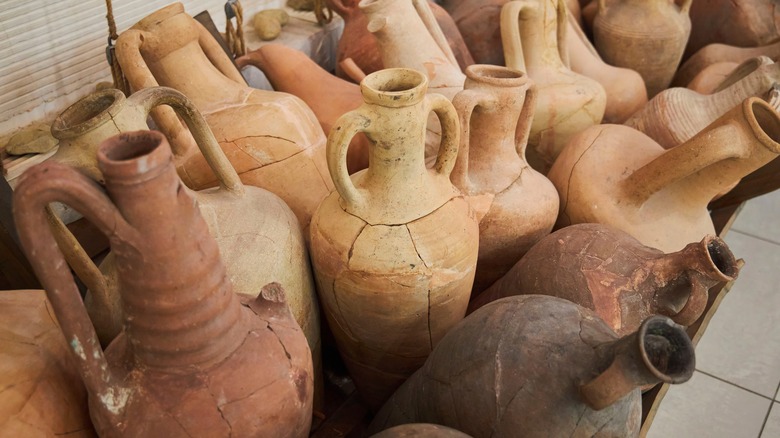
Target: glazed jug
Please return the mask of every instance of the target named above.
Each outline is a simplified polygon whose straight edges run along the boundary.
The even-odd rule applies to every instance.
[[[304,53],[280,44],[266,44],[235,60],[240,68],[251,65],[261,70],[265,75],[275,90],[295,95],[306,103],[314,112],[325,134],[329,135],[331,129],[341,115],[360,106],[362,102],[359,86],[334,76],[323,69]],[[365,135],[359,133],[353,139],[348,150],[347,165],[350,174],[367,167],[369,142]]]
[[[14,194],[14,217],[25,253],[45,288],[88,393],[90,412],[97,433],[102,436],[153,436],[164,431],[166,436],[308,436],[312,408],[312,362],[306,339],[286,306],[283,288],[273,283],[264,287],[257,298],[239,301],[221,261],[216,241],[211,237],[196,202],[177,175],[165,136],[155,131],[138,131],[114,136],[102,143],[98,151],[98,164],[106,182],[108,197],[87,177],[59,163],[44,163],[25,172]],[[46,222],[44,207],[54,201],[64,202],[79,211],[109,237],[115,255],[125,317],[123,332],[103,351],[69,270]]]
[[[709,289],[717,284],[734,280],[739,270],[737,262],[727,245],[720,238],[708,235],[699,242],[687,244],[681,251],[666,254],[656,249],[645,246],[629,235],[615,228],[600,224],[576,224],[561,229],[543,238],[503,277],[470,303],[471,311],[498,299],[510,296],[536,294],[554,296],[568,300],[594,311],[621,337],[637,330],[644,319],[657,314],[667,315],[676,323],[686,327],[697,321],[704,311],[707,303]]]
[[[439,94],[426,94],[427,78],[419,71],[408,69],[384,69],[367,76],[360,85],[365,102],[359,109],[343,115],[331,133],[328,143],[328,160],[336,190],[324,200],[313,217],[311,229],[311,255],[321,303],[342,357],[361,397],[374,409],[378,408],[404,380],[419,367],[442,336],[464,316],[472,287],[478,251],[478,225],[467,202],[449,180],[456,159],[459,136],[457,114],[448,100]],[[370,149],[369,168],[350,176],[346,170],[346,149],[353,135],[363,131],[374,143]],[[431,110],[437,115],[443,128],[442,144],[435,167],[428,169],[424,161],[424,137],[426,121]]]
[[[780,11],[776,0],[697,0],[692,3],[690,14],[692,25],[691,35],[686,50],[687,57],[708,44],[719,43],[742,47],[753,47],[765,45],[776,42],[780,39]]]
[[[680,383],[687,381],[694,372],[694,353],[692,343],[683,329],[664,316],[649,317],[636,332],[620,338],[592,311],[560,298],[537,295],[527,295],[506,298],[490,303],[467,317],[444,337],[431,354],[423,367],[401,386],[372,421],[369,433],[407,422],[428,422],[455,428],[476,438],[485,437],[638,437],[642,416],[641,387],[659,382]]]
[[[3,402],[0,406],[0,436],[10,437],[55,436],[67,436],[75,438],[88,438],[96,436],[90,420],[87,405],[87,393],[79,378],[76,363],[69,352],[68,343],[61,332],[44,290],[0,290],[0,362],[3,371],[0,375]]]
[[[295,213],[303,228],[307,228],[312,213],[319,203],[332,189],[325,160],[325,136],[311,111],[300,99],[288,94],[249,88],[226,54],[203,26],[185,13],[181,3],[174,3],[149,15],[121,34],[116,44],[116,55],[133,90],[162,85],[176,89],[188,97],[202,113],[223,149],[245,184],[264,188],[281,197]],[[166,134],[174,149],[177,167],[186,184],[195,190],[217,185],[216,178],[180,123],[168,108],[156,108],[152,113],[155,123]]]
[[[719,117],[749,97],[766,97],[776,83],[780,82],[780,64],[772,63],[759,67],[741,79],[713,94],[703,95],[686,88],[673,88],[665,90],[649,101],[647,105],[631,117],[625,124],[644,133],[667,149],[675,147],[691,138]]]
[[[548,179],[530,167],[525,160],[525,149],[535,106],[535,85],[524,73],[497,66],[473,65],[467,68],[464,90],[452,100],[460,119],[461,132],[457,161],[451,177],[452,182],[466,197],[480,220],[479,255],[472,294],[480,292],[504,275],[532,245],[551,231],[558,214],[558,196],[555,188]]]
[[[651,98],[669,86],[680,62],[691,31],[691,23],[689,15],[692,0],[683,0],[680,6],[669,0],[624,0],[614,1],[598,0],[598,11],[593,24],[594,45],[605,61],[613,66],[629,68],[638,72],[645,81],[648,95]]]
[[[603,61],[582,30],[574,16],[569,12],[568,19],[566,42],[567,49],[569,56],[569,62],[571,70],[595,80],[604,88],[606,95],[606,104],[603,123],[622,123],[647,103],[648,99],[644,81],[640,74],[630,69],[611,66]]]
[[[385,68],[408,68],[420,71],[427,75],[429,82],[429,91],[442,94],[451,100],[458,91],[462,90],[465,77],[457,63],[455,57],[433,15],[427,1],[423,0],[362,0],[359,6],[368,19],[367,28],[376,38],[377,45]]]
[[[573,72],[562,61],[568,58],[566,51],[567,18],[564,0],[520,0],[507,2],[502,8],[500,20],[504,54],[507,67],[525,72],[536,83],[538,92],[535,113],[530,132],[528,154],[529,164],[544,174],[571,137],[590,126],[601,123],[605,110],[606,95],[603,87],[594,80]]]
[[[263,189],[243,185],[199,112],[183,94],[167,87],[154,87],[142,90],[127,98],[117,89],[100,91],[81,99],[58,116],[52,126],[52,132],[60,141],[59,149],[52,159],[76,168],[97,181],[103,182],[103,176],[98,168],[97,149],[102,141],[121,132],[146,128],[146,118],[151,109],[159,105],[168,105],[186,122],[205,161],[220,183],[220,187],[193,193],[212,235],[216,240],[229,276],[237,290],[256,295],[263,285],[276,281],[285,285],[288,306],[309,340],[319,377],[320,339],[319,311],[305,243],[298,223],[293,213],[279,197]],[[102,345],[107,346],[121,331],[123,314],[114,256],[110,252],[103,263],[100,272],[80,245],[60,221],[49,215],[51,225],[69,264],[89,289],[86,299],[86,306]],[[285,263],[260,263],[270,259],[285,260]]]
[[[713,64],[724,62],[740,63],[752,58],[764,56],[774,59],[780,58],[780,42],[758,47],[738,47],[721,44],[711,44],[704,47],[687,59],[678,70],[673,81],[673,86],[685,86],[689,83],[705,68]]]
[[[412,437],[427,438],[471,438],[467,435],[454,429],[443,426],[433,424],[417,423],[412,424],[406,424],[390,428],[371,436],[371,438],[408,438]]]
[[[686,87],[700,94],[712,94],[722,90],[740,81],[763,66],[774,64],[773,60],[764,56],[748,59],[741,63],[725,62],[720,62],[712,64],[702,70]],[[765,69],[771,69],[769,66]]]
[[[780,151],[780,115],[766,102],[757,98],[748,98],[681,145],[667,150],[641,132],[622,125],[603,125],[590,128],[574,138],[553,166],[548,176],[558,190],[562,206],[557,223],[559,227],[579,223],[602,223],[622,230],[646,245],[667,253],[680,250],[688,243],[700,240],[707,234],[716,234],[706,206],[713,198],[743,177],[774,159]]]

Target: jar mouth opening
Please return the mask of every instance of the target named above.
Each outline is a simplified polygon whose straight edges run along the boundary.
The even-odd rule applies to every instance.
[[[775,153],[780,153],[780,114],[767,102],[757,97],[753,97],[745,101],[747,119],[763,144]],[[774,90],[780,90],[780,86],[776,84],[773,87]]]
[[[648,370],[662,381],[668,383],[681,383],[687,381],[692,376],[695,366],[694,352],[691,340],[683,329],[666,317],[660,316],[655,316],[650,318],[641,326],[639,334],[640,350]]]
[[[111,118],[111,113],[116,111],[125,99],[124,93],[116,89],[106,89],[91,94],[81,99],[60,113],[52,123],[51,132],[54,137],[61,140],[81,135],[103,124]]]
[[[496,86],[505,87],[513,87],[520,86],[530,81],[530,79],[524,72],[501,66],[487,65],[480,65],[476,64],[467,67],[465,72],[468,79]]]
[[[101,143],[97,151],[99,168],[107,178],[114,180],[144,180],[155,176],[171,162],[171,153],[165,136],[161,132],[146,130],[122,133],[108,138]]]
[[[385,106],[398,107],[411,105],[421,101],[427,92],[428,78],[422,73],[413,69],[399,68],[391,68],[375,72],[365,77],[360,85],[364,100],[368,103],[375,103]]]

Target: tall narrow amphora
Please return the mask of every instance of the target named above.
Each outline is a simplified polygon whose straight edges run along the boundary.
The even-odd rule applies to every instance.
[[[14,217],[25,253],[46,291],[88,393],[91,419],[99,436],[143,437],[240,436],[308,437],[312,410],[313,374],[311,354],[304,336],[285,303],[284,291],[276,282],[265,286],[257,298],[238,298],[221,261],[217,242],[212,238],[194,197],[177,175],[166,138],[156,131],[136,131],[109,138],[98,148],[98,166],[105,178],[108,196],[88,177],[59,163],[44,163],[26,171],[14,193]],[[103,352],[77,288],[47,222],[45,206],[54,201],[64,202],[84,215],[109,238],[116,262],[124,315],[124,330]]]
[[[328,163],[336,188],[321,204],[313,217],[310,232],[312,262],[323,308],[341,354],[361,396],[373,408],[378,408],[406,378],[422,365],[433,348],[446,332],[464,316],[473,282],[478,250],[478,224],[467,202],[449,180],[456,159],[459,135],[457,114],[449,101],[439,94],[426,94],[428,81],[423,73],[409,69],[387,69],[370,74],[360,84],[365,103],[359,108],[344,115],[332,129],[328,142]],[[357,132],[364,132],[372,141],[368,168],[349,176],[346,166],[347,146]],[[431,110],[436,113],[442,126],[442,142],[434,168],[426,168],[424,154],[426,121]]]
[[[472,65],[466,71],[465,89],[454,98],[453,103],[459,115],[461,130],[458,158],[451,180],[464,194],[480,220],[480,247],[473,293],[481,292],[500,278],[540,239],[550,233],[557,218],[559,201],[556,189],[547,178],[529,166],[524,158],[529,132],[534,115],[536,91],[534,82],[522,72],[498,66]]]

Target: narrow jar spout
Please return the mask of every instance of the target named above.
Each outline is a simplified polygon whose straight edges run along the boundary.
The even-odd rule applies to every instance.
[[[683,383],[690,379],[695,368],[695,356],[692,343],[683,328],[665,316],[652,316],[643,322],[638,331],[622,338],[606,346],[608,353],[613,359],[608,368],[592,380],[580,386],[580,391],[585,403],[595,410],[604,409],[640,387],[661,382],[674,384]]]

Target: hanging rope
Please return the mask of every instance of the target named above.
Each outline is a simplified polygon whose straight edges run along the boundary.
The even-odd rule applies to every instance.
[[[331,22],[333,17],[333,11],[324,0],[314,0],[314,11],[318,24],[322,26],[323,25]]]
[[[112,0],[106,0],[106,5],[107,13],[106,17],[108,24],[108,33],[109,33],[106,50],[106,59],[110,66],[114,87],[123,92],[126,96],[130,96],[130,87],[123,73],[120,65],[114,53],[115,49],[114,43],[118,38],[115,20],[113,14]]]
[[[245,40],[243,32],[243,9],[239,0],[228,0],[225,5],[226,23],[226,42],[230,50],[235,58],[246,54],[246,49]],[[236,22],[236,28],[233,27],[232,20],[235,16]]]

